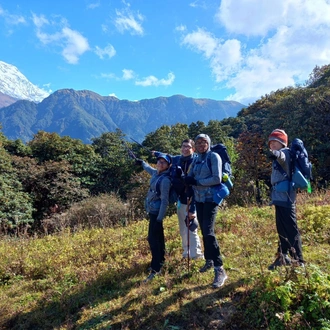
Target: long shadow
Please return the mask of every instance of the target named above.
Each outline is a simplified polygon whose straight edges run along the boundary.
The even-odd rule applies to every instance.
[[[204,306],[209,302],[211,297],[217,300],[225,298],[238,287],[242,285],[245,280],[240,280],[234,283],[230,283],[219,289],[215,290],[211,293],[205,295],[205,291],[210,288],[210,284],[201,286],[197,284],[194,288],[184,289],[175,293],[160,303],[152,306],[152,310],[157,312],[150,314],[150,306],[145,306],[139,311],[139,315],[129,309],[135,303],[137,299],[132,299],[120,308],[114,310],[99,317],[95,317],[80,325],[77,329],[92,329],[96,327],[101,330],[112,329],[156,330],[160,329],[207,329],[207,325],[203,313],[200,312],[200,306]],[[167,314],[166,319],[161,314],[156,311],[166,311],[171,306],[182,301],[184,297],[188,296],[193,293],[200,292],[200,297],[185,304],[181,304],[180,311]],[[101,324],[106,321],[110,321],[120,314],[126,314],[127,316],[124,322],[111,323],[111,327],[109,326],[102,327]],[[185,274],[176,280],[177,283],[185,281],[192,276]],[[160,295],[159,286],[153,289],[152,295]],[[192,310],[197,310],[193,317],[188,317]],[[150,315],[142,320],[140,318],[141,315]],[[206,313],[210,313],[209,309]]]
[[[133,268],[124,270],[110,278],[109,274],[105,273],[92,282],[86,284],[84,288],[78,292],[73,294],[69,294],[64,293],[54,301],[49,302],[45,301],[40,301],[36,307],[32,311],[19,313],[11,318],[4,324],[0,325],[0,329],[21,330],[45,330],[57,328],[61,328],[72,329],[76,328],[75,324],[82,309],[91,306],[95,306],[106,301],[110,301],[126,294],[135,286],[134,282],[128,279],[140,274],[145,273],[146,265],[141,264]],[[55,299],[53,297],[49,299]]]

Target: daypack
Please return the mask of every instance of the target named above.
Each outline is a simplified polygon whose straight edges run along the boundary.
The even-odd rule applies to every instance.
[[[310,181],[312,178],[312,165],[308,157],[307,151],[302,140],[296,137],[292,142],[289,149],[290,151],[291,162],[290,166],[291,176],[291,181],[294,188],[306,189],[310,187]],[[281,166],[278,166],[279,170],[285,177],[287,176],[285,172]]]
[[[222,160],[222,173],[225,173],[228,174],[231,178],[232,174],[231,163],[230,158],[225,145],[221,143],[209,147],[212,152],[218,153]]]
[[[169,204],[173,204],[177,202],[181,193],[184,188],[183,179],[183,173],[182,168],[178,165],[173,164],[170,169],[170,171],[168,174],[164,174],[160,176],[156,183],[156,192],[159,197],[160,195],[160,186],[161,182],[165,176],[169,177],[171,182],[171,185],[169,193]]]
[[[222,161],[222,182],[230,189],[234,186],[231,179],[232,175],[231,163],[230,158],[225,145],[221,143],[220,143],[210,147],[210,150],[215,153],[216,153],[221,157]],[[209,156],[207,159],[207,163],[210,170],[211,170],[211,161]]]

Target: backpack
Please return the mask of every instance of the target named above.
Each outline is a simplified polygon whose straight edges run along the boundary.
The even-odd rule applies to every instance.
[[[225,145],[221,143],[209,147],[212,152],[218,153],[222,160],[222,173],[225,173],[228,174],[231,178],[232,174],[231,163],[230,158]]]
[[[210,147],[210,150],[215,153],[216,153],[221,157],[222,161],[222,182],[230,189],[234,186],[231,179],[232,175],[231,163],[230,158],[225,145],[221,143],[220,143]],[[207,163],[210,170],[211,170],[211,161],[209,156],[207,159]]]
[[[170,173],[166,174],[160,176],[156,183],[156,190],[157,196],[160,196],[160,186],[161,182],[165,176],[169,177],[171,182],[171,185],[169,193],[169,204],[173,204],[177,202],[179,198],[180,194],[184,188],[183,181],[183,173],[182,168],[178,165],[173,164],[170,169]]]
[[[291,181],[295,189],[299,188],[302,189],[306,189],[310,187],[310,182],[309,182],[312,178],[312,165],[308,157],[307,151],[302,140],[296,137],[292,142],[289,149],[290,151],[291,162],[290,166],[291,176]],[[279,166],[280,172],[285,176],[287,176],[285,172],[281,166]]]

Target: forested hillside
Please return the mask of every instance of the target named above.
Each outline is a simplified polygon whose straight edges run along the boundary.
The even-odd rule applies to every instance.
[[[220,120],[198,121],[187,124],[163,125],[146,135],[141,145],[119,130],[103,133],[88,144],[74,138],[40,130],[27,144],[19,139],[11,140],[0,133],[0,192],[0,311],[0,329],[197,329],[310,329],[325,330],[330,328],[330,303],[329,252],[330,232],[329,155],[330,93],[329,88],[330,66],[314,69],[306,86],[274,91],[238,113],[237,117]],[[182,260],[180,236],[174,208],[170,208],[165,220],[166,258],[162,273],[147,285],[143,285],[150,258],[147,240],[148,228],[144,206],[144,197],[148,188],[149,176],[136,165],[131,153],[154,164],[151,149],[178,154],[181,141],[188,137],[194,138],[199,133],[209,134],[213,143],[223,142],[227,146],[232,162],[234,187],[222,205],[216,221],[216,231],[229,277],[224,286],[217,290],[210,288],[210,272],[201,274],[198,270],[204,260]],[[273,260],[278,243],[273,208],[269,207],[269,180],[271,164],[267,142],[268,135],[275,128],[283,128],[289,133],[289,143],[296,136],[304,141],[313,164],[312,194],[298,190],[297,217],[302,235],[305,267],[286,266],[271,272],[266,269]]]
[[[298,137],[303,140],[313,163],[313,177],[312,186],[314,190],[327,188],[330,174],[330,131],[330,97],[329,84],[330,66],[314,69],[306,86],[279,90],[266,95],[253,104],[239,112],[237,117],[220,120],[211,120],[207,123],[200,121],[193,122],[189,125],[178,123],[171,126],[164,125],[146,135],[141,145],[127,136],[119,130],[104,133],[93,139],[91,144],[86,144],[79,140],[66,136],[40,131],[26,144],[19,140],[10,140],[1,134],[1,162],[2,170],[1,183],[3,192],[0,205],[2,231],[17,228],[28,222],[31,230],[40,230],[40,222],[51,215],[56,204],[56,212],[64,212],[74,203],[102,193],[114,193],[127,202],[135,201],[132,210],[137,218],[143,211],[143,195],[140,190],[146,189],[147,180],[141,179],[141,170],[135,167],[127,151],[127,146],[133,150],[137,156],[153,162],[150,150],[157,150],[174,154],[179,152],[179,147],[182,140],[187,137],[193,138],[201,132],[209,134],[213,143],[225,142],[231,156],[234,173],[235,188],[228,200],[229,205],[264,204],[268,199],[270,164],[267,147],[267,136],[275,128],[284,128],[289,136],[289,140]]]

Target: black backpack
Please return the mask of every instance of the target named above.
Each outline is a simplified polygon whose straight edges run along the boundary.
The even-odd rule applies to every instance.
[[[165,176],[169,177],[171,182],[171,185],[169,193],[169,204],[173,204],[177,202],[181,193],[185,188],[183,181],[184,174],[182,169],[179,165],[173,164],[170,169],[170,172],[166,174],[160,176],[156,183],[156,192],[159,197],[160,195],[160,186],[161,182]]]

